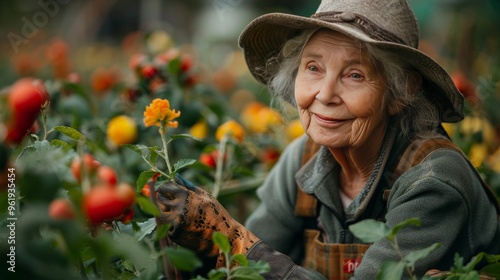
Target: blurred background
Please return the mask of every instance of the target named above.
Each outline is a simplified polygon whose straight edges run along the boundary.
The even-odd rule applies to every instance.
[[[29,76],[44,80],[63,81],[80,84],[86,92],[76,91],[85,98],[67,98],[69,94],[61,94],[61,107],[52,107],[68,112],[78,112],[78,118],[99,118],[106,122],[113,116],[124,112],[123,108],[112,107],[114,101],[125,92],[129,101],[137,103],[144,76],[137,77],[135,55],[142,54],[157,56],[174,48],[190,56],[189,62],[198,68],[196,77],[188,77],[183,86],[188,87],[192,84],[208,85],[216,89],[210,93],[226,102],[231,110],[219,110],[217,121],[211,123],[214,129],[230,116],[234,118],[252,100],[270,104],[267,91],[250,77],[237,44],[239,34],[252,19],[267,12],[282,12],[308,16],[314,13],[320,0],[293,1],[281,0],[168,0],[88,0],[0,1],[0,88],[6,89],[19,78]],[[463,124],[445,126],[449,132],[479,168],[484,168],[488,180],[497,190],[500,183],[497,174],[500,169],[498,139],[500,123],[499,103],[500,41],[500,0],[420,0],[410,2],[419,21],[421,32],[420,49],[439,62],[450,74],[467,101],[466,111],[468,116]],[[198,96],[185,99],[183,116],[191,115],[192,119],[187,121],[186,130],[199,120],[200,114],[196,99],[205,94],[202,89]],[[100,109],[91,113],[84,103],[91,99]],[[135,112],[127,111],[130,115],[140,120],[143,108],[141,104]],[[152,92],[157,86],[154,79],[146,81]],[[276,153],[279,154],[287,141],[281,141]],[[79,120],[69,124],[77,128],[83,121]],[[139,142],[148,137],[140,135]],[[245,211],[240,219],[247,217]],[[211,119],[204,114],[205,121]]]
[[[229,50],[237,49],[237,37],[246,24],[258,15],[269,12],[287,12],[308,16],[314,12],[320,1],[316,0],[293,1],[281,0],[268,1],[264,0],[147,0],[143,1],[133,0],[88,0],[22,0],[18,1],[0,1],[0,59],[2,70],[0,83],[7,84],[19,75],[39,71],[43,68],[43,58],[38,56],[44,47],[55,38],[60,38],[70,46],[68,54],[76,59],[70,68],[85,71],[97,64],[113,64],[121,52],[136,52],[134,44],[141,34],[157,31],[166,31],[177,44],[191,44],[198,52],[200,57],[212,66],[221,63]],[[486,74],[491,66],[498,62],[500,16],[500,0],[421,0],[410,2],[420,22],[422,39],[421,47],[440,62],[444,62],[449,71],[461,70],[469,77]]]
[[[237,42],[240,32],[254,18],[267,12],[282,12],[310,16],[320,4],[320,0],[88,0],[18,0],[0,2],[0,259],[5,265],[7,229],[7,206],[13,189],[24,211],[13,213],[19,218],[16,230],[17,268],[25,274],[17,274],[18,279],[74,279],[67,275],[109,275],[100,279],[130,279],[147,274],[158,275],[160,265],[151,268],[149,260],[153,254],[160,263],[162,256],[157,241],[163,238],[167,231],[156,227],[157,208],[151,202],[151,189],[144,183],[155,173],[145,161],[149,160],[160,170],[167,169],[155,150],[162,144],[157,127],[148,127],[144,122],[145,109],[156,98],[169,100],[170,109],[181,111],[177,127],[168,127],[168,135],[184,135],[169,144],[170,159],[184,177],[214,194],[235,218],[242,223],[258,204],[255,191],[289,142],[304,133],[293,108],[274,106],[266,89],[250,76]],[[469,157],[500,199],[500,0],[414,0],[409,1],[420,23],[420,49],[436,60],[450,73],[455,84],[465,97],[465,119],[457,124],[443,124],[451,138]],[[104,223],[87,224],[91,207],[83,203],[103,182],[98,172],[89,167],[85,176],[81,176],[82,160],[90,157],[112,175],[113,182],[129,186],[135,199],[120,210],[119,216],[109,214]],[[33,78],[41,80],[51,104],[40,115],[41,99],[31,98],[32,107],[10,101],[28,92],[36,95]],[[16,186],[7,193],[7,183],[14,170]],[[14,142],[8,137],[13,130],[22,136]],[[110,264],[107,255],[122,255]],[[135,149],[126,149],[125,144],[134,145]],[[186,139],[189,134],[201,140]],[[220,135],[231,135],[229,141]],[[63,203],[65,208],[52,208]]]

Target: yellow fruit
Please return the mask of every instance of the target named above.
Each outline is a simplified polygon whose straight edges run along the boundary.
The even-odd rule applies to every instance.
[[[138,131],[136,122],[131,118],[127,116],[121,115],[111,119],[108,125],[107,130],[107,137],[109,141],[116,145],[129,144],[134,143],[136,140],[138,135]]]
[[[224,123],[216,129],[216,137],[217,141],[221,141],[221,140],[224,135],[228,135],[232,137],[239,143],[240,143],[244,140],[245,132],[242,126],[237,122],[233,120],[231,120]]]
[[[296,138],[304,134],[304,130],[301,123],[299,119],[296,119],[288,124],[286,128],[286,131],[289,142]]]
[[[207,136],[208,132],[208,128],[206,122],[203,120],[201,120],[194,124],[190,129],[190,133],[191,135],[200,139],[204,139]]]

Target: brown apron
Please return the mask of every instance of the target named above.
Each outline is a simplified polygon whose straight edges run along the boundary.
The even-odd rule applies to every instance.
[[[363,244],[336,244],[326,243],[322,240],[320,231],[313,229],[306,229],[304,232],[304,247],[305,245],[303,266],[312,269],[321,273],[330,280],[340,280],[349,279],[353,274],[356,267],[360,264],[364,254],[371,245]],[[402,155],[393,173],[395,177],[391,178],[390,187],[394,183],[397,178],[405,171],[421,162],[434,151],[444,148],[458,151],[467,159],[460,149],[449,140],[444,138],[425,139],[417,140],[411,143],[406,149]],[[295,206],[295,215],[300,217],[313,218],[317,217],[318,203],[317,199],[312,195],[306,193],[299,188],[298,191]],[[304,147],[302,159],[302,166],[313,157],[320,147],[311,140],[309,138]],[[500,209],[493,191],[482,179],[476,171],[476,175],[480,180],[489,197],[494,201],[497,207],[497,213],[500,213]],[[390,188],[383,195],[385,202],[389,196]],[[471,165],[474,171],[476,169]]]

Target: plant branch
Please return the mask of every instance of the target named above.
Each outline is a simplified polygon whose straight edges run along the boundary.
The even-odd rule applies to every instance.
[[[219,150],[217,158],[216,167],[215,180],[213,189],[212,194],[215,199],[218,195],[221,187],[222,181],[223,166],[224,162],[225,152],[228,140],[228,136],[224,135],[221,139],[220,143],[219,144]]]
[[[161,125],[160,128],[160,133],[163,146],[162,149],[164,156],[165,162],[166,162],[169,173],[169,175],[171,175],[172,171],[171,164],[170,166],[170,161],[168,156],[167,147],[166,132],[167,124],[165,120]],[[171,177],[170,176],[166,176],[169,177]]]

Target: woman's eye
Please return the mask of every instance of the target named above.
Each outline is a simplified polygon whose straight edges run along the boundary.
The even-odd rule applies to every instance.
[[[308,70],[311,71],[315,72],[319,70],[318,69],[316,66],[308,66]]]
[[[351,78],[356,79],[362,79],[363,77],[361,74],[357,73],[353,73],[352,75],[351,73]]]

